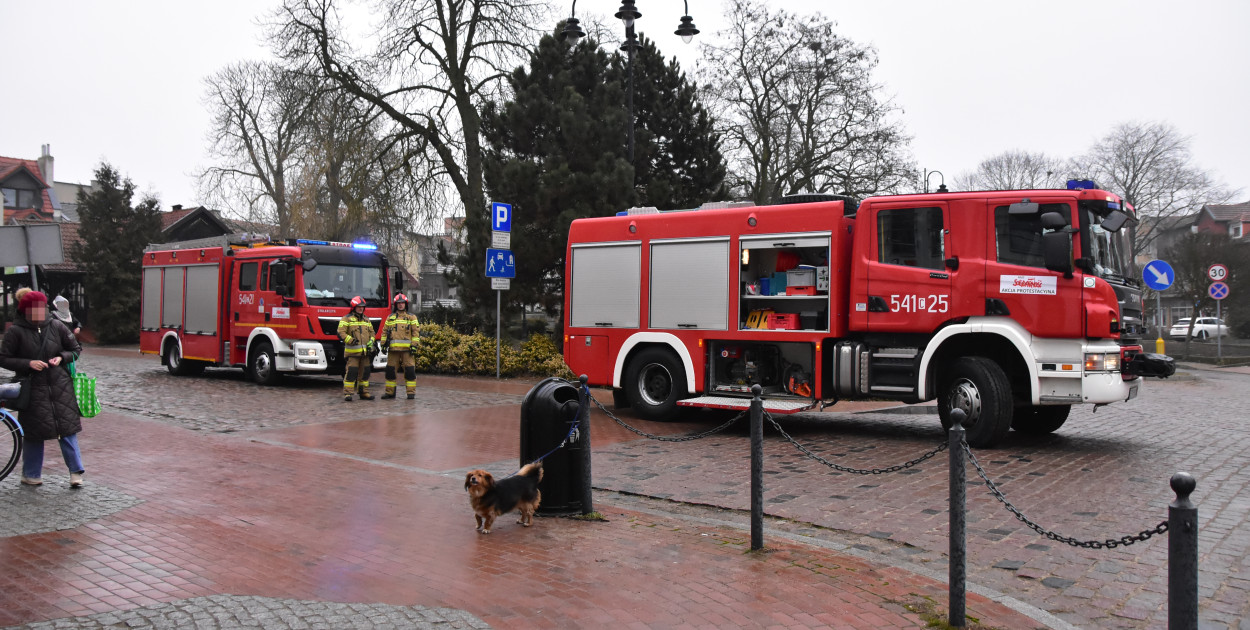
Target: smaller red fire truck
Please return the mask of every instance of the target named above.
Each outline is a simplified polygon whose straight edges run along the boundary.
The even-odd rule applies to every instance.
[[[270,243],[268,237],[242,234],[193,241],[150,245],[143,255],[140,352],[159,355],[172,375],[195,375],[207,367],[242,366],[256,383],[273,384],[284,373],[343,373],[345,348],[337,336],[338,321],[350,311],[349,301],[356,295],[366,299],[366,315],[378,331],[389,310],[389,296],[402,288],[402,272],[392,274],[388,259],[371,244],[301,239]],[[385,357],[379,354],[374,361],[375,368],[385,366]]]
[[[632,209],[614,216],[573,221],[566,251],[565,362],[593,385],[611,386],[617,406],[629,406],[646,419],[672,419],[682,407],[747,408],[752,385],[761,385],[769,413],[793,413],[845,399],[893,399],[912,404],[935,399],[944,427],[955,407],[968,413],[968,443],[991,447],[1012,430],[1046,434],[1061,427],[1074,404],[1102,405],[1134,398],[1142,389],[1142,376],[1169,376],[1174,369],[1170,357],[1142,353],[1142,291],[1130,254],[1134,211],[1117,196],[1080,181],[1068,190],[953,192],[874,197],[858,203],[836,196],[809,195],[786,199],[778,205],[710,204],[695,210]]]

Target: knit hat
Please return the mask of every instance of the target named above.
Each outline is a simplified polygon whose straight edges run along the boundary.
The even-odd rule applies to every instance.
[[[47,303],[47,298],[44,293],[37,291],[30,291],[21,296],[18,306],[19,310],[24,312],[31,308],[38,306],[42,306],[46,307]]]

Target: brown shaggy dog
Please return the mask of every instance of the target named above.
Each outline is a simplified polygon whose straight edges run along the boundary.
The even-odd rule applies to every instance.
[[[498,481],[487,471],[478,469],[468,472],[465,479],[465,488],[469,494],[477,525],[477,531],[483,534],[489,534],[496,517],[516,509],[520,514],[519,524],[528,528],[532,523],[533,514],[540,504],[541,496],[538,485],[543,473],[541,461],[523,466],[516,475]]]

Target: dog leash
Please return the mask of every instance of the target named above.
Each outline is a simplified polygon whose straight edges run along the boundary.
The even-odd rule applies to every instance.
[[[557,446],[538,458],[530,462],[530,464],[541,462],[547,457],[564,447],[571,441],[576,441],[576,434],[581,421],[580,412],[577,419],[572,425],[569,432],[561,442]],[[520,473],[519,469],[504,479],[513,477]]]

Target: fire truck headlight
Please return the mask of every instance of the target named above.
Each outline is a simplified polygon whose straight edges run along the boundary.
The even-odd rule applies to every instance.
[[[317,354],[316,349],[311,347],[305,347],[301,348],[297,348],[296,352],[298,357],[315,357]]]
[[[1097,372],[1101,371],[1116,372],[1120,370],[1120,358],[1118,353],[1101,354],[1085,354],[1085,372]]]

